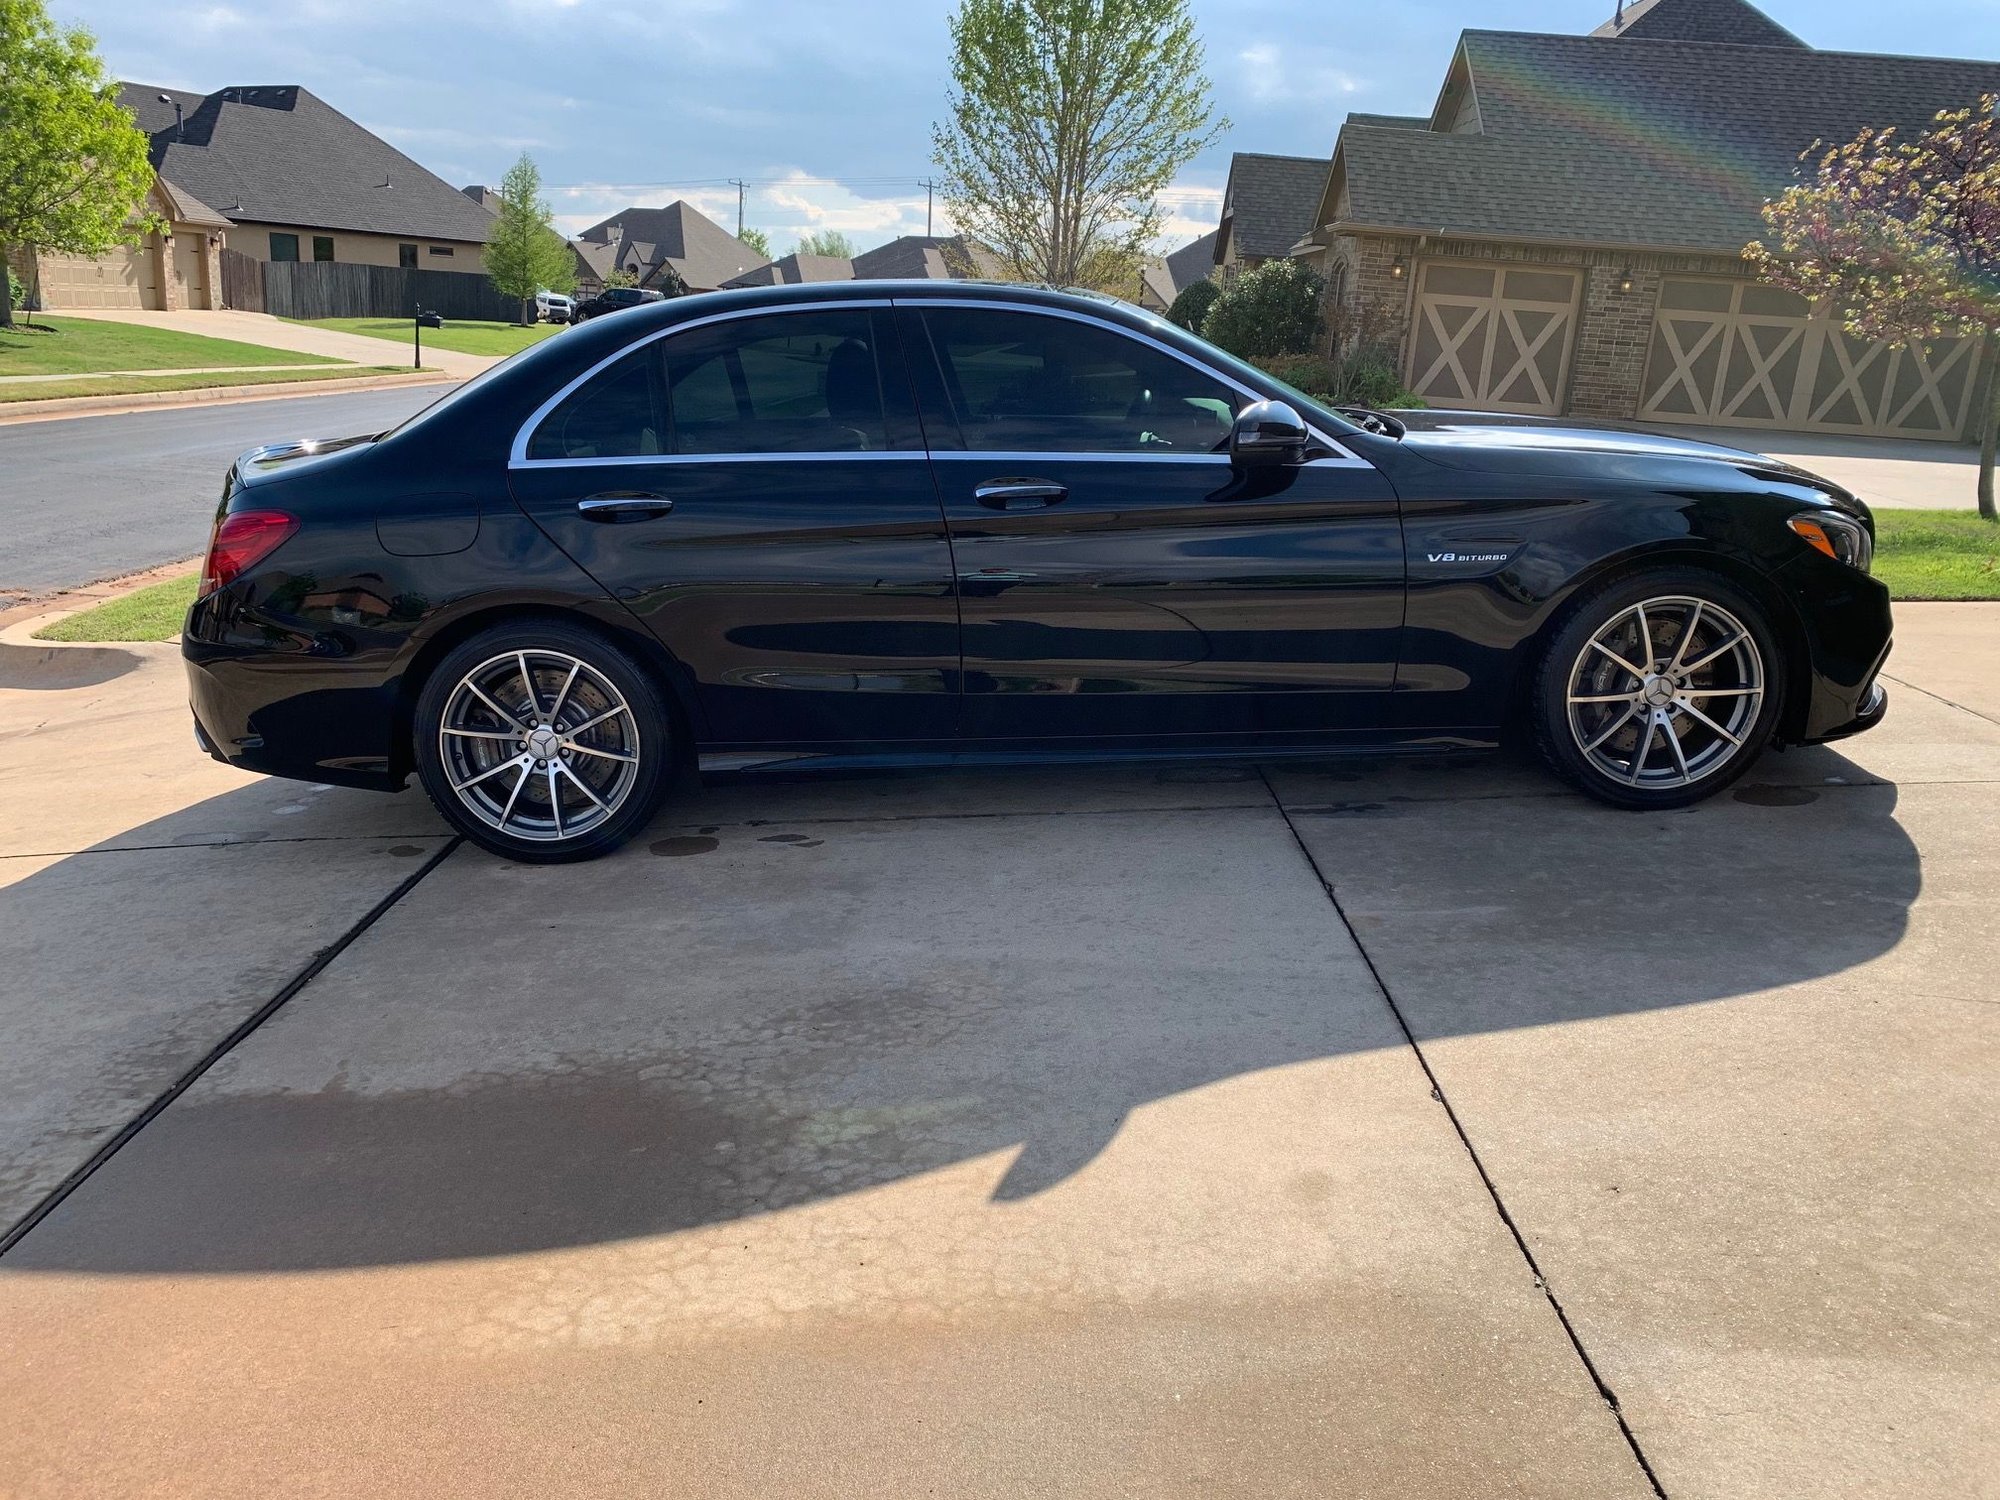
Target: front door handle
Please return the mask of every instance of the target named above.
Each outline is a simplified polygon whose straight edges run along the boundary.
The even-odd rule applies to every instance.
[[[996,478],[981,483],[974,489],[974,497],[980,505],[996,510],[1019,510],[1043,508],[1060,503],[1067,497],[1068,491],[1065,485],[1049,481],[1029,478]]]
[[[627,524],[656,518],[669,514],[673,508],[673,500],[653,492],[632,490],[602,492],[579,501],[577,505],[578,512],[587,520],[609,524]]]

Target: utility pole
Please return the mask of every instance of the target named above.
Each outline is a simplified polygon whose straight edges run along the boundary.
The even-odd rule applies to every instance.
[[[743,180],[731,179],[730,182],[738,188],[738,219],[737,236],[741,236],[745,228],[744,205],[744,195],[746,184]]]
[[[923,179],[922,184],[926,189],[926,238],[932,237],[932,207],[935,184],[932,179]]]

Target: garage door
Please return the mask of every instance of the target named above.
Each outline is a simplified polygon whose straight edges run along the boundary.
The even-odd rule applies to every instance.
[[[158,285],[156,256],[150,245],[117,247],[99,256],[45,256],[42,263],[42,295],[47,308],[159,308],[163,305]]]
[[[1567,271],[1433,263],[1423,266],[1415,306],[1415,325],[1408,379],[1411,389],[1434,405],[1552,414],[1558,411],[1573,338],[1578,274]]]
[[[1639,415],[1654,420],[1888,436],[1957,438],[1965,428],[1977,361],[1975,340],[1942,339],[1902,348],[1855,338],[1795,295],[1755,283],[1669,278],[1662,287]]]

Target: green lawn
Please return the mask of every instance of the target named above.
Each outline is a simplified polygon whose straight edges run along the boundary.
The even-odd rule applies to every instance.
[[[108,322],[34,314],[35,328],[20,326],[0,334],[0,375],[60,375],[104,371],[338,363],[325,357],[191,334],[157,326]]]
[[[475,355],[508,356],[561,331],[564,325],[541,323],[525,327],[495,322],[446,320],[445,328],[423,330],[423,346]],[[394,341],[408,349],[412,342],[412,320],[397,318],[332,318],[307,321],[313,326]]]
[[[1878,542],[1873,571],[1891,590],[1896,599],[2000,599],[2000,523],[1984,521],[1974,512],[1959,510],[1913,510],[1884,508],[1875,510]]]
[[[38,639],[72,642],[135,642],[164,640],[179,633],[187,610],[194,598],[198,579],[192,574],[156,584],[55,622],[35,633]]]
[[[264,385],[414,373],[406,366],[369,366],[336,364],[308,370],[224,371],[218,373],[157,376],[142,375],[42,380],[0,384],[0,404],[94,395],[125,395],[158,391],[180,391],[246,385]]]

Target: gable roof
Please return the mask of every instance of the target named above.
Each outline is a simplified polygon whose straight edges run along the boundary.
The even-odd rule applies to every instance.
[[[1453,68],[1465,70],[1479,99],[1479,134],[1348,125],[1342,132],[1327,197],[1346,186],[1347,222],[1406,231],[1734,253],[1762,233],[1761,205],[1791,182],[1798,157],[1818,140],[1842,141],[1869,127],[1922,127],[1941,109],[1961,107],[2000,87],[2000,64],[1815,51],[1806,47],[1467,31]]]
[[[1283,256],[1312,227],[1330,167],[1327,158],[1270,155],[1261,153],[1235,153],[1232,158],[1218,234],[1217,261],[1226,257],[1232,244],[1238,256]]]
[[[793,285],[806,283],[851,280],[854,276],[854,262],[844,257],[810,255],[795,252],[751,270],[722,284],[729,288],[772,285]]]
[[[951,279],[962,276],[992,276],[999,272],[999,260],[989,249],[965,236],[932,236],[904,235],[855,256],[852,263],[854,279]]]
[[[121,82],[119,100],[150,136],[154,171],[228,219],[443,240],[485,242],[494,222],[491,213],[393,147],[298,85],[232,86],[206,95]],[[179,103],[183,117],[177,128],[174,103]]]
[[[1165,262],[1176,295],[1194,282],[1207,279],[1212,275],[1216,264],[1216,250],[1220,233],[1219,229],[1207,233],[1168,255]]]
[[[1744,45],[1806,47],[1806,43],[1745,0],[1633,0],[1621,5],[1617,14],[1591,34],[1602,37],[1632,37],[1659,40],[1704,41]]]
[[[630,207],[582,231],[578,240],[611,245],[615,252],[610,264],[635,270],[643,284],[656,277],[661,266],[671,266],[691,291],[715,290],[730,280],[769,261],[682,199],[661,208]]]

